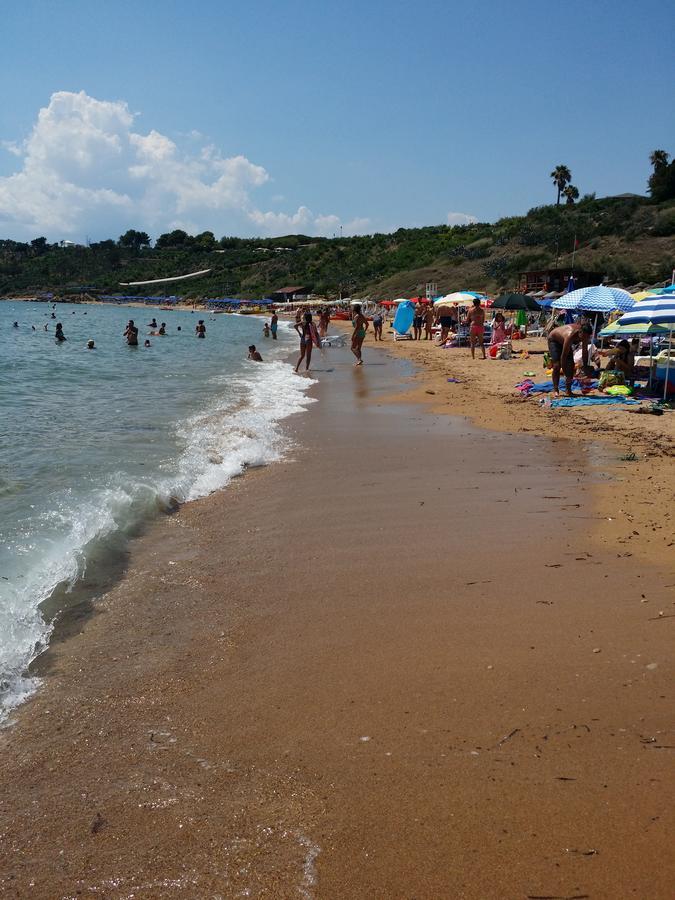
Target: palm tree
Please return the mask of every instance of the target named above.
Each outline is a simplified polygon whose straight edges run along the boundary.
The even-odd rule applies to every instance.
[[[669,154],[662,150],[654,150],[650,156],[650,162],[654,169],[656,170],[666,166],[669,161]]]
[[[573,205],[575,201],[579,198],[579,191],[574,185],[568,184],[563,190],[562,192],[566,198],[566,205]]]
[[[552,171],[550,176],[557,189],[557,198],[556,205],[559,205],[561,194],[566,186],[571,180],[571,173],[568,167],[560,164]]]

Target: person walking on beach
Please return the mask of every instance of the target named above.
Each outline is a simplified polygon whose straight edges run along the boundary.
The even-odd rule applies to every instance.
[[[138,346],[138,329],[135,325],[133,320],[129,320],[126,328],[123,335],[126,339],[128,346]]]
[[[440,336],[440,344],[442,345],[446,343],[450,331],[454,329],[454,325],[455,323],[452,314],[452,308],[448,306],[441,306],[436,309],[436,312],[441,329]]]
[[[365,338],[369,323],[367,319],[363,314],[361,304],[354,305],[352,321],[354,328],[352,336],[351,349],[357,360],[355,366],[360,366],[363,364],[362,357],[362,345]]]
[[[312,321],[312,314],[308,312],[304,314],[303,323],[295,322],[294,327],[300,338],[300,355],[294,371],[298,373],[303,357],[305,360],[305,370],[309,371],[313,346],[320,347],[320,339],[315,325]]]
[[[467,316],[467,321],[470,331],[470,346],[472,359],[475,359],[475,349],[477,344],[479,344],[482,352],[482,358],[486,359],[484,340],[484,332],[485,312],[481,307],[481,302],[479,298],[475,298]]]
[[[382,341],[383,318],[382,314],[379,309],[374,316],[372,320],[374,336],[374,341]]]
[[[582,367],[585,372],[588,366],[588,341],[593,329],[590,323],[578,321],[573,324],[560,326],[552,330],[548,336],[548,348],[552,365],[552,373],[553,391],[555,398],[560,396],[559,384],[561,369],[566,377],[566,397],[572,397],[572,383],[574,375],[574,348],[581,343],[582,355]]]
[[[277,312],[273,312],[271,319],[270,325],[270,329],[272,336],[272,340],[277,340],[278,320]]]
[[[55,329],[55,340],[60,343],[67,340],[64,334],[63,335],[63,330],[62,323],[58,322]]]
[[[197,325],[195,329],[196,336],[199,338],[204,339],[206,334],[206,328],[203,320],[199,320]]]
[[[432,304],[429,304],[425,310],[424,314],[425,332],[425,340],[432,340],[432,331],[435,320],[435,315]]]
[[[424,322],[424,316],[420,304],[418,303],[415,308],[413,322],[413,341],[421,340],[422,336],[422,329]]]

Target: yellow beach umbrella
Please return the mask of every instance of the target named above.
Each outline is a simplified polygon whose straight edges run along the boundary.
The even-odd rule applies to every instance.
[[[654,291],[643,291],[638,292],[631,295],[633,299],[637,302],[639,302],[645,299],[650,298],[654,296]]]

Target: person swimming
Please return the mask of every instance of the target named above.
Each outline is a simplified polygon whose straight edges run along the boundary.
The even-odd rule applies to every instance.
[[[88,350],[89,349],[96,349],[94,340],[93,339],[89,339],[86,345]]]
[[[148,322],[148,327],[153,328],[157,328],[157,322],[155,317],[153,317],[151,322],[149,324]]]
[[[250,345],[248,348],[248,359],[251,360],[260,362],[264,361],[260,353],[256,348],[255,345]]]
[[[197,325],[195,328],[196,336],[199,338],[205,338],[206,332],[206,328],[204,324],[204,320],[199,320]]]
[[[162,322],[158,332],[159,335],[165,335],[166,333],[166,323]]]
[[[58,342],[62,342],[67,340],[64,334],[63,335],[63,330],[62,323],[58,322],[56,326],[55,331],[55,340]]]
[[[145,348],[149,348],[151,347],[151,343],[149,339],[145,339],[144,346]]]
[[[13,322],[13,327],[15,328],[19,328],[18,320]]]

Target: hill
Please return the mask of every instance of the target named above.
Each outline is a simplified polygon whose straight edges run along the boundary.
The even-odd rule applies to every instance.
[[[525,216],[502,219],[493,224],[481,223],[452,227],[440,225],[381,234],[332,239],[293,235],[269,239],[225,237],[218,240],[209,231],[193,237],[180,230],[161,236],[152,248],[146,234],[130,231],[117,241],[107,240],[86,247],[50,245],[43,237],[28,243],[0,239],[0,295],[11,296],[50,290],[62,295],[88,289],[119,293],[121,282],[148,280],[211,268],[209,276],[166,287],[186,297],[262,297],[287,284],[305,285],[318,294],[334,297],[341,293],[379,298],[418,294],[428,280],[436,282],[441,292],[464,288],[493,291],[516,286],[519,272],[553,266],[569,267],[575,238],[578,242],[575,267],[603,272],[610,281],[630,285],[640,281],[652,283],[669,278],[675,263],[675,201],[658,202],[637,196],[596,199],[591,196],[574,205],[536,207]],[[154,293],[133,288],[134,293]]]

